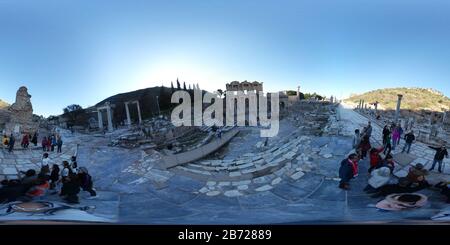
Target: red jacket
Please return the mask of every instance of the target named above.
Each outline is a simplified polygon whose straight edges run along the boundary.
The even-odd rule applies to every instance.
[[[384,148],[382,147],[378,149],[377,148],[375,152],[370,153],[370,166],[372,167],[376,167],[381,160],[382,160],[380,156],[379,157],[379,153],[383,151]]]

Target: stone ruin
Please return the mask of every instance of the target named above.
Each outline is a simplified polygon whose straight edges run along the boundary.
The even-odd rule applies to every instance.
[[[24,86],[19,88],[16,94],[16,98],[15,102],[6,110],[8,111],[1,113],[4,115],[1,120],[4,120],[4,133],[8,134],[13,133],[17,134],[26,133],[31,133],[36,132],[39,126],[39,122],[35,121],[33,117],[33,109],[31,101],[31,96],[28,92],[28,89]]]

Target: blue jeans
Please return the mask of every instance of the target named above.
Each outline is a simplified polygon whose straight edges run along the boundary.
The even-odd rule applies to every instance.
[[[441,169],[443,160],[439,160],[435,159],[433,161],[432,168],[431,166],[430,170],[434,169],[434,168],[437,162],[438,163],[439,163],[438,171],[441,172]]]
[[[409,155],[410,151],[410,150],[412,143],[405,143],[404,147],[403,148],[402,153],[405,152],[406,148],[407,148],[407,152]]]

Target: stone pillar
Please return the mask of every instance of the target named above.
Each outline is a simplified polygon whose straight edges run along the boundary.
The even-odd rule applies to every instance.
[[[300,86],[298,86],[297,89],[297,99],[300,100]]]
[[[127,102],[125,102],[125,106],[127,119],[127,125],[130,126],[131,126],[131,121],[129,109],[129,105],[128,107],[129,103]]]
[[[364,104],[365,102],[366,101],[362,100],[362,105],[361,103],[362,107],[361,105],[361,110],[365,109],[364,108]]]
[[[111,111],[111,107],[109,106],[106,107],[107,113],[108,127],[108,131],[111,131],[109,132],[113,131],[112,116]]]
[[[103,121],[102,114],[100,109],[97,110],[98,114],[98,121],[99,129],[103,129]]]
[[[396,111],[395,116],[395,122],[396,124],[399,118],[400,110],[400,109],[402,97],[404,95],[398,94],[398,98]]]
[[[142,119],[141,114],[139,101],[136,101],[137,108],[138,114],[139,125],[140,124],[142,124]],[[159,105],[158,106],[159,108]]]

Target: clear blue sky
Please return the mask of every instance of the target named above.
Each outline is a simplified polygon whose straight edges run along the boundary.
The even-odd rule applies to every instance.
[[[329,1],[227,0],[134,1],[64,0],[45,1],[0,0],[0,98],[11,103],[19,86],[26,85],[29,89],[36,114],[60,114],[66,105],[76,103],[86,107],[114,94],[151,86],[170,85],[177,77],[188,82],[198,82],[201,88],[212,90],[224,87],[225,83],[234,80],[257,80],[263,82],[266,91],[293,89],[300,85],[303,91],[344,97],[350,94],[379,88],[405,86],[432,87],[450,96],[450,1],[378,0]]]

